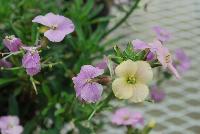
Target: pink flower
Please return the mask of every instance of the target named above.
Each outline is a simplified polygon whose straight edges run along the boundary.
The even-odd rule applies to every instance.
[[[96,81],[96,77],[97,77],[103,74],[104,72],[104,70],[97,67],[94,67],[90,65],[84,65],[83,67],[82,65],[80,72],[77,76],[72,78],[74,85],[75,90],[76,92],[76,96],[81,100],[83,100],[89,103],[94,103],[100,100],[103,90],[103,86]]]
[[[182,73],[183,73],[189,69],[191,65],[190,59],[189,58],[186,54],[182,49],[176,49],[175,52],[175,59],[174,57],[175,63],[174,64],[177,69],[178,70]]]
[[[162,45],[162,43],[160,41],[156,40],[152,43],[150,43],[148,44],[142,41],[138,40],[133,40],[132,43],[135,50],[142,50],[149,49],[150,52],[149,53],[147,56],[147,60],[151,60],[154,59],[154,55],[156,56],[158,60],[162,65],[164,68],[168,68],[176,77],[177,78],[179,79],[180,77],[176,69],[175,68],[172,63],[172,59],[171,54],[170,54],[168,49]]]
[[[165,29],[164,29],[159,26],[156,26],[152,28],[154,32],[155,32],[158,40],[162,42],[164,42],[169,41],[169,40],[171,37],[170,33]]]
[[[103,60],[100,62],[96,64],[96,68],[97,67],[101,69],[104,69],[108,68],[108,57],[104,56]]]
[[[58,15],[51,13],[49,13],[44,16],[40,15],[34,18],[32,21],[33,22],[39,23],[48,27],[48,29],[45,33],[44,31],[44,36],[47,37],[50,41],[55,42],[59,42],[63,40],[65,36],[73,32],[75,27],[72,21],[69,19],[63,16]]]
[[[132,43],[134,49],[137,50],[144,50],[152,47],[147,43],[138,39],[135,40],[133,40]]]
[[[155,51],[157,56],[158,61],[161,63],[164,68],[168,68],[176,77],[178,79],[180,79],[180,76],[176,69],[173,65],[172,63],[172,59],[171,54],[170,54],[168,49],[162,45],[160,41],[154,41],[154,43],[153,43],[156,47]]]
[[[154,84],[151,88],[151,99],[155,101],[155,102],[159,102],[163,101],[163,100],[165,97],[166,96],[164,91],[160,89],[157,89],[159,88],[155,85]]]
[[[23,130],[23,128],[20,124],[19,126],[19,118],[16,116],[3,116],[1,117],[0,118],[0,126],[1,134],[22,134]]]
[[[23,56],[22,63],[23,66],[26,70],[27,74],[31,76],[35,75],[40,72],[41,69],[40,58],[39,54],[37,50],[37,47],[23,47],[23,49],[24,49],[28,52]]]
[[[8,48],[10,52],[15,52],[19,50],[22,44],[21,40],[18,38],[17,38],[13,35],[9,36],[6,36],[4,40],[3,38],[3,44]]]
[[[138,112],[134,113],[130,112],[127,108],[120,108],[118,109],[117,109],[112,118],[112,123],[117,125],[121,125],[128,126],[128,125],[134,127],[140,124],[141,125],[142,125],[144,121],[142,115],[139,113]]]

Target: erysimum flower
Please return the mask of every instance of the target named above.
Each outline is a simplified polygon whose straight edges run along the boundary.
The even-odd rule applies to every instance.
[[[19,123],[19,118],[16,116],[4,116],[0,117],[0,124],[1,134],[22,134],[23,130],[23,128]]]
[[[189,69],[191,65],[190,59],[189,58],[186,54],[182,49],[176,49],[175,52],[175,60],[174,58],[175,62],[174,64],[178,71],[179,71],[183,73]]]
[[[21,40],[18,38],[17,38],[13,35],[9,36],[6,36],[4,40],[3,38],[3,44],[8,48],[10,52],[15,52],[19,50],[22,44]]]
[[[153,47],[151,46],[147,43],[138,39],[134,40],[133,39],[132,43],[134,50],[138,51],[138,50],[142,51],[141,50],[149,49]],[[155,57],[153,52],[149,51],[147,55],[146,60],[149,61],[153,60]]]
[[[171,37],[170,32],[169,34],[169,30],[168,32],[167,30],[160,27],[160,26],[156,26],[152,28],[153,30],[156,34],[158,40],[162,42],[164,42],[169,41],[169,40]]]
[[[44,36],[48,38],[50,41],[55,42],[59,42],[63,40],[65,36],[69,34],[74,31],[74,26],[73,22],[69,19],[63,16],[58,15],[51,13],[49,13],[44,16],[40,15],[34,18],[32,21],[33,22],[39,23],[47,27],[48,30],[44,32]]]
[[[141,102],[145,100],[149,93],[149,90],[146,84],[147,83],[152,80],[153,76],[153,73],[150,65],[145,61],[137,61],[135,62],[131,60],[128,60],[123,62],[116,67],[115,71],[117,78],[113,81],[112,85],[112,89],[116,97],[117,97],[120,99],[128,99],[133,102]]]
[[[39,54],[37,50],[37,47],[23,47],[23,49],[24,49],[28,52],[23,56],[22,63],[23,67],[26,68],[27,75],[28,74],[31,76],[35,75],[40,72],[41,69],[40,58]]]
[[[105,69],[108,68],[108,57],[104,56],[103,60],[96,64],[96,68],[97,67],[101,69]]]
[[[151,99],[155,101],[156,102],[161,102],[165,97],[166,96],[164,91],[159,89],[158,88],[156,85],[153,85],[151,88]]]
[[[99,69],[98,67],[94,67],[90,65],[83,65],[81,69],[79,74],[75,77],[72,78],[74,85],[76,93],[76,96],[81,100],[83,100],[89,103],[93,103],[98,101],[101,97],[102,92],[103,90],[103,86],[101,84],[97,83],[96,77],[101,75],[105,72],[104,71],[103,69]]]
[[[131,112],[127,109],[129,108],[120,108],[116,110],[112,118],[112,123],[118,125],[130,126],[134,127],[140,124],[142,125],[144,121],[143,117],[142,117],[141,113],[136,112],[136,113]]]
[[[172,63],[172,59],[171,55],[169,51],[166,47],[163,47],[160,41],[155,41],[154,44],[160,47],[157,47],[156,52],[157,58],[164,68],[168,68],[176,77],[178,79],[180,79],[180,76],[176,69],[173,65]]]
[[[176,69],[173,65],[172,63],[172,59],[171,54],[170,54],[168,49],[162,45],[162,43],[158,40],[154,40],[153,43],[150,43],[148,44],[142,41],[138,40],[133,40],[132,42],[134,49],[138,50],[142,50],[149,49],[150,52],[149,53],[147,56],[147,60],[151,60],[155,58],[153,57],[156,56],[156,57],[162,65],[164,68],[168,68],[176,77],[177,78],[179,79],[180,77]]]

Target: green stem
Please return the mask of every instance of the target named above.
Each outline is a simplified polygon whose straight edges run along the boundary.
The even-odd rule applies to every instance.
[[[32,76],[31,75],[30,80],[36,93],[37,94],[38,94],[36,85]]]
[[[4,57],[3,56],[3,60],[5,60],[10,57],[10,56],[19,54],[23,52],[24,51],[16,51],[18,52],[13,52],[8,55]]]
[[[18,67],[8,68],[1,67],[1,70],[17,70],[22,69],[22,67]]]
[[[103,39],[105,37],[112,32],[122,24],[123,24],[123,21],[124,23],[127,19],[137,7],[139,3],[140,0],[136,0],[134,4],[130,9],[121,20],[118,21],[120,22],[118,22],[111,28],[103,35]]]
[[[104,100],[100,103],[99,104],[92,112],[88,118],[89,122],[95,114],[95,113],[99,111],[109,103],[113,96],[113,92],[111,91],[108,96],[107,96],[105,100]]]
[[[57,63],[44,64],[42,64],[43,69],[45,67],[52,67],[58,64],[62,64],[62,62],[55,62]]]

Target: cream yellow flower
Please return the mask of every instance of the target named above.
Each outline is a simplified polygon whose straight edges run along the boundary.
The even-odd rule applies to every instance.
[[[115,70],[115,73],[117,77],[113,82],[112,85],[112,89],[116,97],[120,99],[128,99],[133,102],[141,102],[145,100],[149,93],[149,90],[146,84],[153,79],[153,72],[151,66],[145,61],[137,61],[127,60],[118,65]]]

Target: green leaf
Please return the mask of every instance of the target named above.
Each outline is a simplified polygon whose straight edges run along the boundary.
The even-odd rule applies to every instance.
[[[119,57],[123,57],[123,55],[120,49],[116,44],[114,47],[114,49],[115,55]]]
[[[1,78],[0,81],[0,86],[6,84],[8,84],[17,80],[17,78]]]
[[[31,35],[32,43],[34,44],[38,38],[39,32],[38,34],[38,29],[37,24],[33,24],[32,27]]]
[[[17,101],[15,96],[13,95],[12,94],[9,98],[9,112],[8,110],[9,115],[18,115],[19,114],[19,110]]]
[[[54,114],[56,116],[57,116],[65,112],[65,109],[63,108],[61,108],[57,110]]]
[[[34,119],[32,120],[25,124],[27,125],[24,126],[24,130],[23,134],[31,134],[34,128],[35,128],[37,124],[35,120]]]
[[[107,22],[111,19],[115,17],[113,16],[107,16],[103,17],[100,17],[92,20],[91,23],[91,24],[103,22]]]
[[[131,43],[128,43],[127,47],[126,48],[123,53],[123,57],[125,57],[127,59],[135,60],[135,52],[133,51],[133,47]]]

